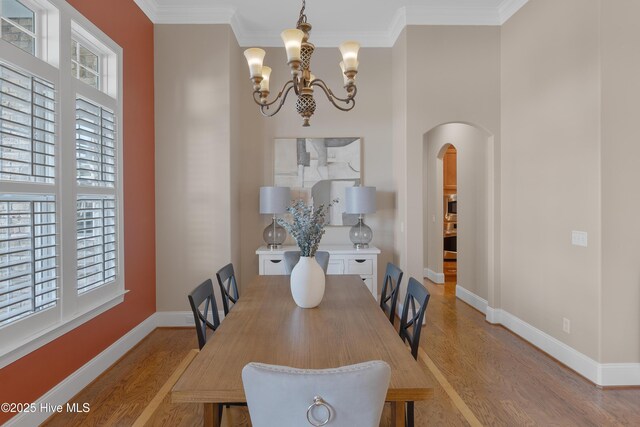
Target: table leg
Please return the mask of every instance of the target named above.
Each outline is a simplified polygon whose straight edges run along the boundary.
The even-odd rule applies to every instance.
[[[405,427],[405,402],[401,401],[392,401],[391,404],[391,422],[392,426],[397,427]]]
[[[220,427],[220,405],[216,403],[204,403],[204,427]]]

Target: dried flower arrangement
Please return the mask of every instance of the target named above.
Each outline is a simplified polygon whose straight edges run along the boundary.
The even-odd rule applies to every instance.
[[[303,257],[314,257],[322,237],[325,232],[326,218],[329,208],[339,201],[337,199],[333,200],[327,205],[323,204],[314,209],[314,207],[306,204],[303,200],[300,199],[292,202],[287,211],[292,217],[292,221],[289,222],[282,218],[278,218],[277,222],[295,239]]]

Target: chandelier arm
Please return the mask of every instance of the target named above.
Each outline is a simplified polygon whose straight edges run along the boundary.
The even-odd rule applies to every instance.
[[[292,81],[288,81],[283,88],[283,89],[278,95],[271,103],[265,104],[260,104],[260,111],[262,115],[267,117],[271,117],[278,113],[284,104],[287,98],[288,94],[294,86]],[[279,99],[280,101],[276,108],[274,112],[269,113],[265,110],[268,110],[270,106],[277,102]],[[254,98],[255,100],[255,93]]]
[[[321,79],[315,79],[311,82],[311,86],[317,86],[322,89],[325,94],[330,102],[337,108],[342,111],[349,111],[354,108],[355,104],[355,96],[358,89],[354,86],[353,96],[349,97],[343,99],[336,96],[333,93]],[[347,107],[342,107],[335,102],[336,100],[345,104]]]
[[[256,90],[253,92],[253,96],[254,102],[262,107],[263,106],[268,107],[272,105],[278,101],[283,95],[291,89],[291,87],[287,88],[288,85],[293,83],[293,80],[288,80],[290,81],[286,82],[282,89],[278,94],[275,99],[271,102],[266,103],[262,103],[261,98],[260,96],[261,92],[260,90]],[[286,99],[286,94],[285,97]]]

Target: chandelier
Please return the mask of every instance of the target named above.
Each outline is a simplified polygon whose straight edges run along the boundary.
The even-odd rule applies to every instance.
[[[358,66],[357,54],[360,47],[359,43],[352,41],[343,42],[339,47],[343,60],[340,65],[343,75],[344,88],[346,92],[346,98],[339,98],[328,88],[324,81],[311,74],[310,63],[315,46],[308,41],[312,26],[308,23],[305,13],[306,0],[303,1],[296,29],[289,29],[282,32],[281,36],[286,49],[288,64],[291,70],[292,77],[283,87],[274,100],[269,101],[269,82],[271,74],[271,68],[263,65],[265,54],[264,49],[252,48],[245,50],[244,54],[247,60],[250,72],[250,78],[253,83],[253,97],[263,115],[270,117],[278,114],[292,88],[297,96],[296,109],[303,119],[303,126],[308,128],[310,119],[316,108],[316,102],[314,98],[314,87],[320,88],[335,107],[343,111],[349,111],[354,108],[357,90],[355,82]]]

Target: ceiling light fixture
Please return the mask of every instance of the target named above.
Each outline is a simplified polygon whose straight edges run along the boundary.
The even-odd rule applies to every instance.
[[[316,108],[316,103],[314,97],[314,87],[319,87],[335,107],[343,111],[349,111],[354,108],[357,89],[355,83],[359,63],[357,57],[360,44],[354,41],[343,42],[339,48],[342,55],[343,61],[339,64],[343,74],[344,87],[347,93],[346,98],[338,98],[326,85],[323,80],[317,78],[311,73],[310,64],[315,47],[308,39],[312,26],[308,23],[305,13],[306,0],[303,1],[296,29],[289,29],[282,32],[281,36],[285,46],[289,65],[293,78],[286,83],[273,101],[268,101],[271,72],[271,68],[262,64],[266,53],[263,49],[253,48],[245,50],[244,54],[247,60],[254,89],[253,96],[254,100],[259,106],[262,114],[269,117],[273,116],[279,112],[292,88],[298,98],[296,104],[296,110],[303,118],[303,127],[309,126],[309,121]],[[269,112],[271,106],[275,109]]]

